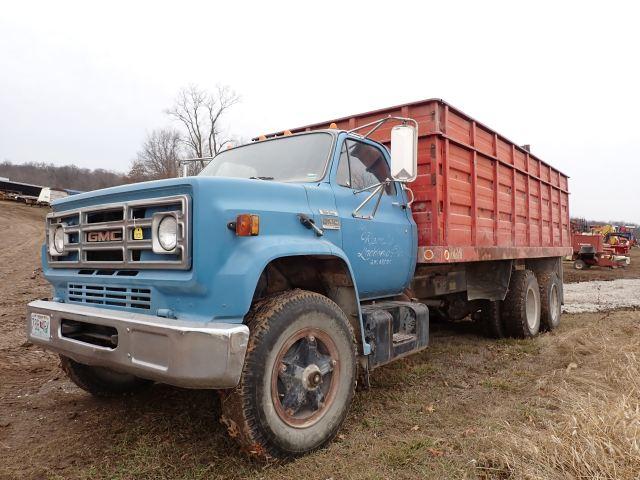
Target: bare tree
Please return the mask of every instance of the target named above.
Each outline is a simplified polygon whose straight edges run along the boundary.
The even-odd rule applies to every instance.
[[[168,178],[172,178],[178,175],[181,146],[181,138],[180,134],[176,129],[156,129],[149,134],[143,144],[142,149],[138,152],[137,157],[132,163],[129,177],[135,181]]]
[[[195,85],[190,85],[180,91],[172,107],[164,112],[182,125],[187,133],[181,138],[187,151],[187,155],[196,158],[214,156],[232,140],[221,126],[221,117],[234,105],[239,102],[239,96],[227,86],[217,86],[215,92],[208,92]],[[200,168],[204,168],[206,162],[200,162]]]

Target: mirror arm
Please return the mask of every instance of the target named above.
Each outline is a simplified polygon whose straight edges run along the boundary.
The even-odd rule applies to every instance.
[[[384,194],[385,185],[381,184],[378,188],[379,188],[379,194],[372,212],[370,216],[371,218],[375,217],[375,215],[380,204],[382,197]]]
[[[386,122],[386,119],[381,119],[383,120],[378,121],[377,125],[364,135],[365,138],[369,137],[372,133],[373,133],[379,128]]]
[[[374,218],[382,198],[386,185],[392,181],[389,178],[384,181],[377,184],[372,185],[364,189],[352,192],[355,194],[373,189],[369,195],[360,203],[352,213],[353,218],[365,219],[369,220]],[[377,194],[378,196],[376,202],[372,211],[370,215],[364,216],[359,214],[360,210],[372,200]]]
[[[354,190],[353,193],[354,195],[360,193],[374,189],[382,185],[385,185],[391,181],[391,180],[388,179],[383,182],[378,182],[380,183],[373,184],[365,188],[357,190]]]
[[[406,183],[401,183],[403,189],[407,192],[411,194],[411,201],[410,199],[407,203],[407,207],[411,208],[411,206],[415,200],[415,196],[412,190],[408,187]]]
[[[375,126],[371,130],[364,135],[363,138],[366,138],[374,132],[381,126],[388,121],[394,120],[399,122],[403,124],[412,123],[414,126],[417,133],[418,127],[418,123],[415,119],[402,117],[397,117],[388,115],[390,116],[362,125],[347,131],[347,133],[354,133],[362,129],[372,126]]]

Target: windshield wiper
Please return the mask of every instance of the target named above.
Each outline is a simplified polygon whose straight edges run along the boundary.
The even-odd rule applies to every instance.
[[[248,178],[251,179],[269,180],[274,180],[274,177],[268,176],[252,176]]]

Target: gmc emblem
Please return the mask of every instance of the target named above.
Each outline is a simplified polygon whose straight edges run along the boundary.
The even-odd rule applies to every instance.
[[[108,230],[106,231],[95,231],[87,232],[87,242],[98,242],[121,241],[122,239],[122,232],[119,230]]]

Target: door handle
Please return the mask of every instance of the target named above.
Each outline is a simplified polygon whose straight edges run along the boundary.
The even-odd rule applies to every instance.
[[[314,220],[305,214],[299,212],[298,217],[302,225],[303,225],[307,228],[313,230],[318,237],[323,236],[324,232],[319,228],[316,226]]]

